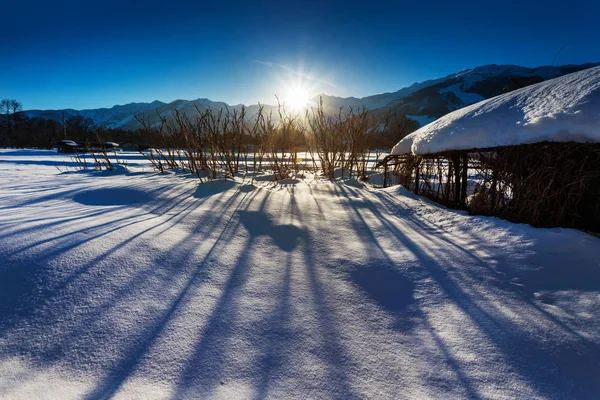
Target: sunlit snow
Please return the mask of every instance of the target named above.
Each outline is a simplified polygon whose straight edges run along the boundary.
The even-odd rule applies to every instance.
[[[535,228],[446,209],[407,192],[400,186],[380,190],[353,180],[329,182],[312,176],[291,178],[277,184],[269,176],[203,183],[184,173],[154,173],[138,154],[122,153],[128,165],[113,172],[78,172],[69,156],[41,150],[0,150],[0,397],[5,398],[272,398],[388,398],[594,398],[600,391],[600,239],[576,230]]]

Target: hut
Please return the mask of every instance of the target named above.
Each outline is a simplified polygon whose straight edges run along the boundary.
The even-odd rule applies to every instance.
[[[121,149],[118,143],[112,142],[96,143],[83,145],[79,144],[72,140],[61,140],[60,142],[56,143],[55,147],[59,153],[67,153],[90,152],[96,152],[111,151],[115,150],[116,151]]]
[[[82,150],[82,146],[72,140],[68,140],[64,139],[54,145],[59,153],[74,153],[79,152]]]
[[[120,150],[120,145],[117,143],[108,141],[103,144],[103,147],[108,150]]]
[[[535,226],[556,226],[571,227],[600,232],[600,67],[595,67],[533,85],[480,102],[448,114],[412,133],[396,144],[383,163],[387,183],[401,183],[414,192],[428,197],[449,207],[467,209],[473,213],[498,216],[517,222],[529,223]]]

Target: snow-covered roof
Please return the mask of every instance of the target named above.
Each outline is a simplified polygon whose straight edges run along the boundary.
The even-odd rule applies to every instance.
[[[415,154],[429,154],[452,150],[463,150],[534,143],[544,141],[563,142],[567,141],[584,142],[600,142],[600,67],[595,67],[546,81],[495,97],[452,112],[423,127],[404,138],[393,148],[391,154],[405,154],[411,152]]]
[[[62,140],[58,143],[61,143],[65,145],[72,146],[78,146],[78,144],[72,140]]]
[[[399,141],[392,149],[390,153],[391,155],[395,155],[406,154],[411,153],[414,136],[414,134],[420,130],[420,129],[408,135]]]

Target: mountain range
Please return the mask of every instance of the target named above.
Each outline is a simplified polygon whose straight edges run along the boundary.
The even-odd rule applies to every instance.
[[[440,78],[414,84],[397,91],[359,98],[352,97],[344,98],[322,94],[310,100],[315,105],[322,99],[325,112],[334,112],[340,108],[365,107],[378,113],[384,113],[391,110],[417,120],[422,126],[452,111],[494,96],[535,83],[599,65],[598,62],[578,65],[546,66],[531,68],[513,65],[487,65],[465,70]],[[80,116],[91,119],[95,125],[110,128],[136,129],[140,126],[135,117],[143,115],[155,122],[159,120],[158,114],[167,116],[177,111],[190,114],[207,109],[219,110],[226,107],[232,110],[241,110],[242,105],[230,105],[201,98],[194,100],[177,100],[170,103],[165,103],[157,100],[150,103],[133,103],[106,108],[79,110],[70,109],[60,110],[27,110],[22,113],[31,118],[36,117],[61,121],[64,112],[65,118]],[[258,109],[259,105],[251,105],[246,107],[248,117],[252,117]],[[266,105],[264,110],[276,112],[277,106]]]

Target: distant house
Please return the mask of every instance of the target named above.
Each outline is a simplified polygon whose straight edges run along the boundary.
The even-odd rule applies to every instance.
[[[112,151],[121,151],[122,149],[118,143],[114,142],[105,142],[105,143],[97,145],[95,145],[98,150],[96,151],[103,151],[101,150]],[[95,151],[97,150],[92,150]]]
[[[61,140],[60,142],[56,143],[56,147],[59,153],[74,153],[82,151],[82,146],[75,142],[71,140]]]
[[[90,152],[100,152],[104,150],[110,151],[115,150],[120,148],[119,144],[114,142],[96,143],[87,145],[83,145],[79,144],[72,140],[61,140],[60,142],[56,143],[56,147],[59,153],[67,153]]]
[[[118,143],[112,142],[106,142],[103,144],[106,149],[116,149],[120,148],[120,145]]]
[[[472,213],[496,216],[517,222],[529,223],[535,226],[552,226],[573,227],[600,233],[600,66],[588,69],[529,86],[456,110],[421,128],[401,140],[384,160],[384,185],[394,180],[416,193],[428,197],[449,207],[467,209]]]

